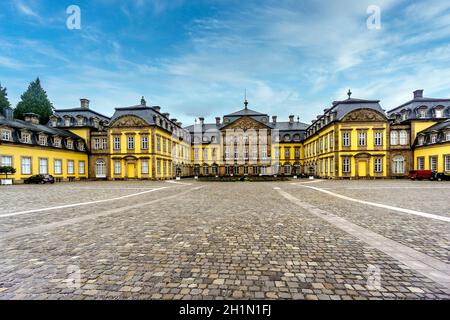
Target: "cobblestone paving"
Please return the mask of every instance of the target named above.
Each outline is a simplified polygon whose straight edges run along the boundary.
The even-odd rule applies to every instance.
[[[325,203],[330,200],[329,196],[284,183],[200,183],[189,181],[192,185],[171,185],[160,182],[136,182],[132,185],[155,188],[165,186],[171,188],[92,207],[77,207],[0,219],[0,225],[8,224],[0,233],[0,299],[263,299],[450,299],[441,286],[390,257],[317,217],[303,211],[274,191],[273,187],[279,187],[310,203]],[[404,238],[420,236],[418,224],[431,225],[426,231],[444,239],[441,244],[436,243],[441,260],[449,253],[446,229],[447,224],[406,216],[400,221],[397,214],[376,218],[383,210],[365,207],[360,209],[367,216],[374,215],[373,219],[366,218],[352,207],[345,218],[381,234],[384,226],[409,223],[408,227],[398,227],[394,240],[400,242],[402,235],[408,228],[417,232],[405,233]],[[15,211],[34,208],[33,202],[27,202],[27,193],[41,193],[42,207],[47,205],[44,200],[48,193],[40,191],[42,186],[32,186],[25,189],[18,187],[0,189],[1,198],[12,192],[25,201]],[[75,189],[79,184],[52,185],[57,196],[71,195],[71,202],[61,198],[58,203],[85,202],[83,190]],[[372,285],[373,275],[370,266],[380,269],[380,287]],[[345,211],[343,201],[339,200],[335,214]],[[118,187],[118,183],[104,183],[102,187]],[[113,197],[124,195],[118,189]],[[98,196],[108,198],[100,192]]]
[[[293,195],[306,200],[310,203],[320,208],[331,212],[361,226],[442,261],[450,264],[450,224],[426,218],[365,205],[336,198],[317,191],[296,186],[290,186],[285,188]],[[403,181],[393,181],[385,182],[371,181],[363,183],[359,181],[350,182],[346,181],[338,182],[323,182],[307,185],[328,190],[357,199],[386,204],[414,210],[433,208],[436,214],[450,211],[450,192],[447,191],[448,195],[441,191],[437,192],[433,188],[415,189],[396,189],[400,186],[409,187],[415,182]],[[438,197],[436,193],[448,199],[445,205],[432,205],[433,199]],[[404,198],[405,202],[401,203],[397,199],[394,204],[389,200],[397,197]],[[360,191],[351,193],[357,187]],[[387,189],[378,189],[385,185]],[[430,187],[429,183],[425,183],[426,187]],[[360,190],[361,186],[366,190]],[[394,191],[390,187],[395,187]]]

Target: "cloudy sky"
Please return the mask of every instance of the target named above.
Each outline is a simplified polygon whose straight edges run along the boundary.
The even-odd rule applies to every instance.
[[[241,109],[246,88],[251,108],[287,119],[290,114],[299,115],[302,122],[309,122],[334,100],[344,99],[350,87],[355,98],[380,99],[384,109],[390,109],[410,99],[415,89],[424,89],[427,96],[450,97],[450,0],[278,0],[274,1],[194,0],[58,0],[1,0],[0,5],[0,83],[8,88],[10,101],[15,105],[30,81],[39,76],[55,108],[78,107],[80,97],[90,98],[93,109],[111,116],[115,108],[137,104],[143,94],[150,105],[159,105],[186,124],[191,124],[197,116],[204,116],[211,122],[215,117]],[[70,5],[78,5],[81,10],[81,30],[69,30],[65,24],[69,15],[65,12]],[[367,27],[369,5],[381,7],[381,29],[375,30]]]

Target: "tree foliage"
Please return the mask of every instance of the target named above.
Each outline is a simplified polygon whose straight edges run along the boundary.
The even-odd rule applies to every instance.
[[[10,107],[10,103],[7,97],[7,89],[2,87],[0,82],[0,114],[2,114],[4,109],[7,107]]]
[[[35,81],[31,82],[27,90],[21,95],[21,101],[17,105],[14,111],[14,117],[20,119],[24,119],[24,114],[29,112],[39,115],[41,124],[45,124],[49,121],[49,117],[53,114],[53,105],[49,100],[46,91],[42,88],[41,83],[39,77]]]

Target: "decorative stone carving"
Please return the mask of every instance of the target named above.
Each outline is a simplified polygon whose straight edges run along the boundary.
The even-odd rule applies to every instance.
[[[375,111],[368,109],[360,109],[352,112],[351,112],[344,117],[342,121],[345,122],[372,122],[387,121],[387,119],[381,114]]]
[[[261,123],[251,118],[247,117],[242,117],[225,128],[228,129],[240,129],[244,131],[246,131],[252,129],[258,130],[259,129],[268,129],[268,127]]]
[[[111,125],[111,127],[139,127],[148,126],[148,125],[143,119],[133,116],[124,116],[115,120]]]

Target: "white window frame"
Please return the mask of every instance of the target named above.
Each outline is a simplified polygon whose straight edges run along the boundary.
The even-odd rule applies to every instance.
[[[146,159],[142,160],[141,161],[141,173],[144,174],[149,174],[149,161]]]
[[[444,171],[446,172],[450,172],[450,155],[445,155],[444,158]]]
[[[398,131],[391,131],[391,134],[390,139],[391,145],[398,145],[399,143],[399,135]]]
[[[134,150],[135,148],[135,141],[134,136],[130,136],[132,135],[128,136],[127,137],[127,149],[130,150]]]
[[[374,134],[374,145],[377,146],[383,146],[383,132],[379,131],[376,131]]]
[[[346,157],[342,159],[342,172],[345,173],[351,173],[351,159],[348,157]]]
[[[383,159],[381,158],[375,158],[374,163],[374,172],[377,173],[382,173],[383,171]]]
[[[11,141],[12,139],[12,131],[10,130],[2,130],[2,140],[5,141]]]
[[[54,162],[54,174],[57,175],[61,175],[62,173],[62,160],[58,159],[55,159]]]
[[[430,156],[430,170],[433,171],[437,171],[438,167],[438,157],[436,156]]]
[[[13,157],[11,156],[2,156],[1,159],[1,165],[3,166],[7,166],[12,167],[13,165]],[[5,161],[5,159],[9,159],[9,161]]]
[[[46,158],[40,158],[39,161],[39,174],[48,174],[48,159]],[[46,170],[43,170],[44,169]]]
[[[342,132],[342,143],[343,147],[350,147],[351,145],[351,132],[347,131],[343,131],[345,132]]]
[[[94,147],[93,145],[94,149],[95,150],[99,150],[100,148],[100,138],[94,138],[94,143],[93,141]]]
[[[361,132],[358,132],[358,146],[362,147],[366,147],[367,145],[367,132],[363,131],[359,131]]]
[[[406,130],[401,130],[399,133],[399,144],[403,146],[407,145],[408,143],[408,134]]]
[[[115,160],[114,163],[114,174],[116,175],[120,175],[122,172],[122,164],[120,160]]]
[[[26,175],[31,175],[32,173],[32,158],[30,157],[22,157],[21,160],[21,174]],[[25,159],[26,160],[30,161],[27,163],[25,163]]]
[[[119,136],[115,136],[113,142],[114,140],[114,150],[121,150],[121,137]]]
[[[73,160],[67,160],[67,173],[68,175],[72,175],[75,174],[75,161]]]
[[[141,150],[148,150],[149,148],[148,139],[148,135],[147,137],[146,135],[141,137]]]
[[[417,170],[425,170],[425,158],[423,157],[418,157],[417,160]]]
[[[79,174],[80,174],[84,175],[85,173],[85,162],[84,160],[80,160],[78,163],[78,170]]]

